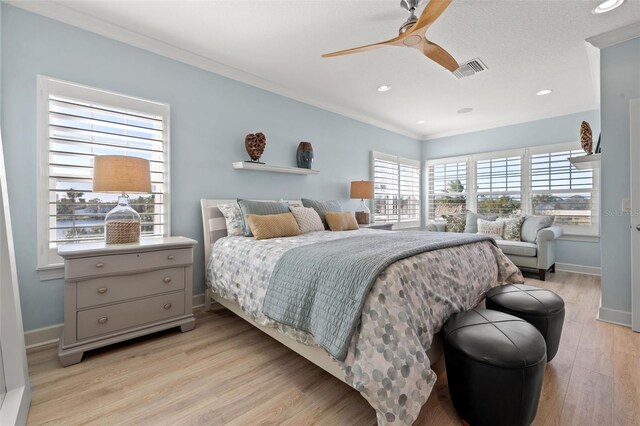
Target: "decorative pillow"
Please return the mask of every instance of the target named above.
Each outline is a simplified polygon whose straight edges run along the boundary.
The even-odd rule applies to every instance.
[[[269,215],[286,213],[290,213],[288,203],[284,202],[272,202],[254,201],[238,199],[238,204],[242,214],[243,221],[244,235],[249,237],[253,236],[252,232],[246,219],[246,214],[263,215]]]
[[[325,212],[342,212],[342,208],[340,204],[337,200],[321,201],[302,198],[301,200],[304,207],[308,207],[312,208],[317,212],[321,219],[325,229],[330,229],[325,219]]]
[[[454,232],[461,233],[465,231],[465,215],[442,215],[446,222],[445,227],[445,232]]]
[[[241,211],[239,206],[237,202],[221,204],[217,206],[223,215],[225,219],[227,230],[227,236],[240,236],[244,235],[244,223]]]
[[[250,228],[256,240],[295,236],[301,233],[297,223],[292,213],[282,213],[284,214],[265,215],[247,214],[246,218]]]
[[[549,227],[552,225],[555,219],[555,216],[541,216],[527,215],[522,225],[521,236],[521,240],[526,242],[535,243],[537,242],[537,234],[539,230]]]
[[[496,215],[483,215],[470,211],[466,211],[466,222],[464,230],[465,233],[478,233],[478,219],[481,219],[489,221],[494,221],[499,217]]]
[[[316,231],[324,231],[325,229],[321,219],[317,212],[313,208],[301,207],[290,207],[291,212],[293,215],[300,229],[301,233],[306,233]]]
[[[331,231],[342,231],[355,230],[360,229],[354,215],[350,212],[334,212],[326,211],[325,214],[325,218],[327,222]]]
[[[501,218],[497,219],[497,222],[503,222],[504,226],[502,237],[504,240],[517,241],[521,241],[521,231],[522,225],[525,219],[525,216],[516,216],[518,217],[505,218]]]
[[[482,234],[491,236],[496,240],[503,240],[502,236],[504,227],[504,222],[500,221],[490,221],[482,219],[478,219],[478,234]]]

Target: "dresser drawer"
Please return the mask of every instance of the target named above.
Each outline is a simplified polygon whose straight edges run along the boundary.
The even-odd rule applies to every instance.
[[[111,276],[86,280],[77,283],[77,308],[84,308],[97,305],[128,300],[141,297],[174,291],[183,290],[185,285],[185,273],[184,268],[171,268],[124,276]]]
[[[84,339],[133,327],[165,319],[184,314],[184,292],[177,292],[128,302],[92,309],[77,312],[77,339]]]
[[[65,278],[70,279],[83,278],[114,273],[120,273],[159,268],[169,268],[172,266],[189,265],[192,263],[193,251],[190,247],[185,249],[174,249],[166,250],[114,255],[95,256],[91,257],[67,259],[65,262]]]

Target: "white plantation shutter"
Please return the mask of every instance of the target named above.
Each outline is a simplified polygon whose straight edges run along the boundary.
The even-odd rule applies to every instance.
[[[569,162],[567,158],[585,155],[583,150],[554,150],[549,152],[532,153],[530,160],[530,193],[532,214],[555,216],[555,224],[564,226],[575,233],[597,235],[598,215],[598,190],[593,170],[578,170]]]
[[[521,207],[522,179],[521,160],[521,156],[511,156],[509,157],[493,158],[478,160],[476,163],[476,194],[477,212],[481,214],[497,214],[501,216],[505,216],[521,212]]]
[[[374,152],[373,157],[374,203],[374,218],[376,222],[395,223],[401,227],[418,226],[420,222],[420,161]]]
[[[140,213],[142,222],[142,237],[168,235],[168,106],[49,79],[41,78],[39,106],[40,111],[41,165],[42,170],[41,193],[45,199],[40,200],[41,205],[46,205],[39,214],[46,239],[40,243],[39,265],[43,266],[58,262],[55,251],[60,243],[104,239],[104,216],[116,205],[118,194],[92,192],[93,158],[98,155],[120,155],[140,157],[150,161],[151,179],[151,193],[139,194],[128,194],[131,207]]]
[[[468,187],[467,182],[467,161],[428,165],[427,169],[429,193],[428,202],[428,219],[439,219],[444,215],[459,214],[465,211],[466,205]]]

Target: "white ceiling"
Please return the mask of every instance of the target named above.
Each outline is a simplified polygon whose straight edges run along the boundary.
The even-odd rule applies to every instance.
[[[254,84],[366,121],[416,137],[426,138],[492,127],[597,108],[599,103],[597,53],[584,39],[640,20],[640,0],[628,0],[618,9],[602,15],[592,15],[591,10],[600,2],[588,0],[492,0],[456,0],[427,33],[429,38],[444,47],[460,62],[480,57],[488,67],[488,71],[460,81],[413,49],[391,47],[358,54],[323,59],[320,54],[385,40],[397,35],[397,29],[407,16],[396,0],[374,1],[135,1],[63,0],[54,3],[106,22],[253,75]],[[382,84],[391,84],[392,91],[380,94],[375,88]],[[554,90],[550,96],[535,96],[536,91],[548,88]],[[461,115],[455,111],[468,107],[474,108],[472,113]]]

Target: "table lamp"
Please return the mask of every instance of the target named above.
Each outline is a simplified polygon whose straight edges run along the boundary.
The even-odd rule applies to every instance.
[[[358,224],[366,224],[370,223],[370,211],[363,199],[374,199],[374,183],[371,181],[351,181],[350,198],[353,199],[360,199],[361,203],[355,214]]]
[[[122,194],[118,197],[118,205],[105,216],[105,238],[107,244],[118,244],[138,242],[140,238],[141,228],[140,214],[130,207],[127,193],[151,193],[150,169],[148,160],[141,158],[126,156],[105,155],[95,157],[93,169],[93,192],[103,193],[108,192],[114,192]]]

